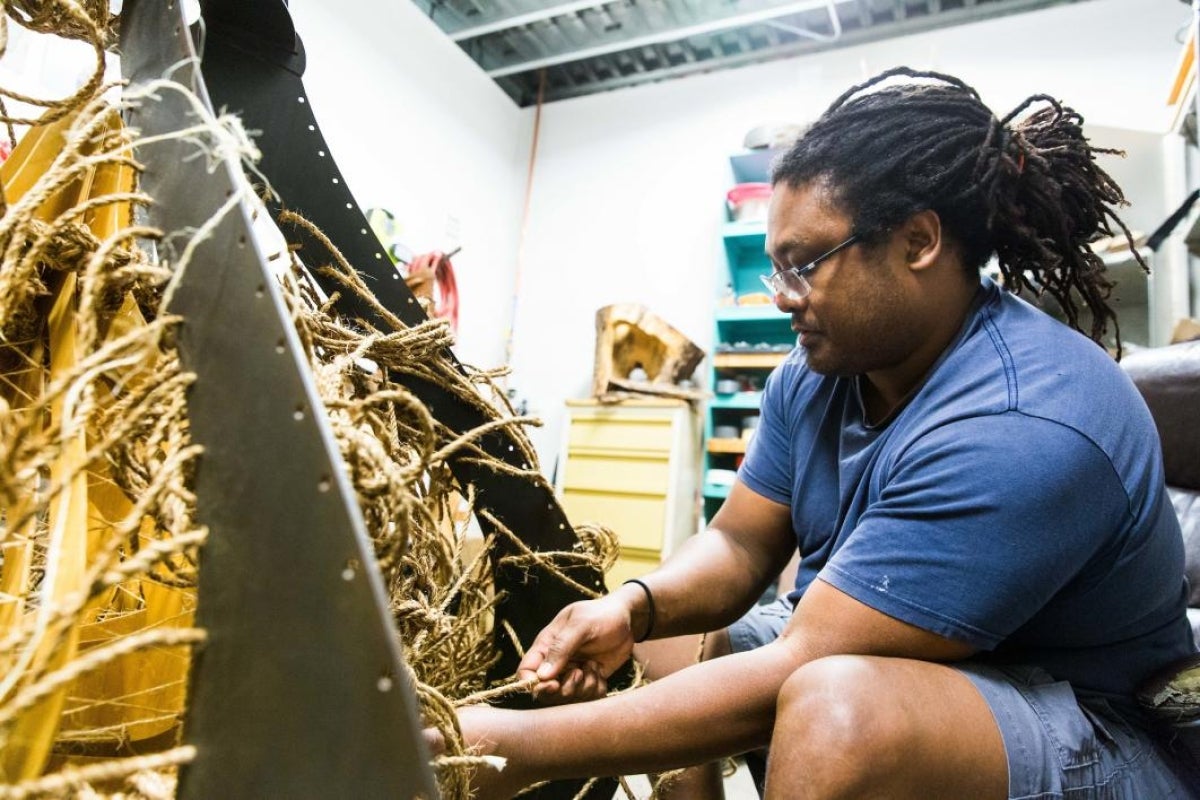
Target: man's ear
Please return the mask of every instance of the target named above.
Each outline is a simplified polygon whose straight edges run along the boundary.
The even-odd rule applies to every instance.
[[[940,219],[935,211],[928,209],[914,214],[905,222],[903,230],[906,262],[910,270],[922,271],[932,266],[941,256],[944,244]]]

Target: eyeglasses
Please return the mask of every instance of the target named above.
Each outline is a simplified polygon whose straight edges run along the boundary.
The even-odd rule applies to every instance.
[[[817,257],[804,266],[788,268],[759,276],[765,286],[771,291],[772,295],[781,295],[790,300],[800,300],[807,296],[812,288],[807,278],[820,264],[844,249],[859,241],[861,235],[856,233],[827,252]]]

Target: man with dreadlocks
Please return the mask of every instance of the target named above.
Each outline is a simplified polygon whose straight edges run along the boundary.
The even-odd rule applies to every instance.
[[[709,527],[657,570],[603,598],[565,608],[531,646],[520,667],[545,696],[587,695],[628,656],[635,641],[721,628],[747,610],[798,547],[801,555],[792,614],[775,640],[682,670],[646,687],[593,702],[527,711],[472,708],[459,715],[466,741],[511,759],[481,796],[503,798],[534,779],[660,771],[770,745],[765,794],[773,798],[1187,798],[1200,785],[1181,757],[1155,738],[1132,699],[1134,687],[1157,668],[1196,652],[1186,619],[1181,534],[1165,492],[1156,428],[1134,387],[1099,342],[1117,319],[1105,301],[1111,286],[1087,243],[1122,226],[1112,210],[1124,196],[1094,160],[1075,111],[1035,95],[1002,120],[992,115],[973,89],[955,78],[900,68],[883,74],[841,96],[775,166],[767,248],[775,270],[764,278],[799,337],[799,347],[767,381],[760,427],[728,499]],[[1069,328],[1004,290],[1045,290],[1061,304]],[[1005,289],[979,275],[995,253]],[[741,630],[731,649],[747,647]]]

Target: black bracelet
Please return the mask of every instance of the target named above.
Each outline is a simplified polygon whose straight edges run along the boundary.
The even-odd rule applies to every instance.
[[[645,593],[648,604],[648,621],[645,632],[641,638],[635,639],[635,643],[640,643],[649,639],[654,627],[656,619],[656,612],[654,600],[651,590],[642,580],[634,578],[624,581],[622,585],[633,583],[639,585]]]

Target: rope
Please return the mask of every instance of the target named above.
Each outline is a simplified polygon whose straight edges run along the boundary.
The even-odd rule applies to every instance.
[[[196,748],[192,746],[182,746],[161,753],[111,761],[80,767],[69,767],[56,774],[8,786],[0,785],[0,800],[25,800],[42,796],[63,797],[64,793],[88,783],[105,783],[136,775],[143,772],[188,764],[196,758]]]
[[[160,585],[193,592],[206,529],[195,522],[194,477],[200,450],[188,436],[187,393],[196,377],[183,370],[173,346],[181,320],[162,312],[199,243],[239,204],[255,202],[248,192],[235,193],[217,215],[194,231],[159,231],[133,224],[134,212],[154,201],[132,183],[141,167],[131,156],[134,147],[149,142],[122,128],[97,70],[75,94],[63,100],[28,98],[0,87],[0,119],[8,125],[38,123],[26,136],[58,135],[52,154],[0,215],[0,546],[29,549],[24,568],[5,551],[0,619],[0,755],[17,727],[57,692],[73,692],[82,676],[101,672],[131,653],[197,645],[207,634],[191,626],[190,607],[152,627],[87,648],[62,665],[32,655],[71,638],[85,621],[116,621],[150,608],[138,586]],[[423,719],[442,734],[447,749],[433,764],[443,798],[467,800],[472,771],[499,762],[466,751],[453,709],[466,704],[495,702],[531,687],[519,679],[491,687],[487,676],[498,660],[497,637],[507,635],[519,655],[526,645],[495,609],[506,593],[492,584],[496,564],[544,571],[588,598],[599,594],[570,577],[584,567],[603,570],[616,558],[615,537],[603,527],[580,526],[576,548],[538,553],[488,514],[481,515],[497,532],[480,543],[466,534],[476,488],[458,484],[447,464],[452,458],[548,487],[525,429],[539,421],[516,415],[499,382],[508,370],[461,367],[447,356],[455,334],[441,318],[410,327],[386,310],[327,236],[290,211],[280,222],[305,230],[329,252],[330,264],[313,264],[379,313],[380,328],[336,316],[334,298],[324,296],[291,249],[279,286],[329,421],[345,473],[366,523]],[[131,759],[59,768],[54,773],[0,785],[0,799],[99,792],[86,785],[126,780],[126,798],[170,797],[176,767],[195,759],[195,748],[183,747]],[[81,590],[50,604],[37,591],[47,572],[48,510],[86,477],[88,499],[106,510],[88,520],[89,550]],[[107,0],[11,0],[0,15],[0,52],[8,20],[41,33],[84,39],[102,56],[108,35]],[[123,95],[122,104],[135,105],[166,92],[181,92],[196,115],[186,128],[166,136],[186,138],[209,163],[232,158],[254,175],[255,148],[236,118],[214,114],[183,88],[164,80]],[[121,739],[124,724],[75,723],[101,708],[144,712],[140,720],[169,723],[173,715],[145,699],[154,691],[183,685],[181,676],[109,697],[71,696],[72,723],[58,741],[108,743]],[[47,379],[51,351],[43,296],[74,280],[74,332],[79,358],[63,375]],[[451,431],[402,384],[413,377],[443,388],[486,419],[475,431]],[[102,173],[132,176],[128,182],[65,204],[58,202]],[[76,468],[50,478],[50,467],[81,433],[87,444]],[[30,101],[47,111],[39,121],[16,119],[5,112],[3,99]],[[512,463],[491,457],[478,442],[500,431],[512,443]],[[139,246],[143,239],[179,256],[171,264]],[[100,217],[119,220],[112,231],[95,224]],[[15,186],[9,165],[4,188]]]

